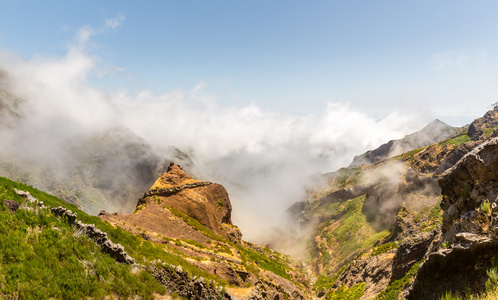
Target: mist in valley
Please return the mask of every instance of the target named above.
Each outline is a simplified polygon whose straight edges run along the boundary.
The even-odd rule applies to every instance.
[[[308,188],[313,187],[312,175],[332,171],[349,164],[354,156],[376,147],[389,140],[399,138],[424,126],[428,118],[394,112],[381,118],[374,117],[352,108],[348,104],[331,100],[320,113],[302,115],[264,110],[253,104],[241,107],[228,107],[220,105],[216,96],[207,91],[206,84],[201,82],[190,90],[177,90],[162,94],[156,94],[146,89],[131,92],[124,87],[112,90],[97,88],[93,83],[105,72],[102,61],[91,44],[91,32],[83,30],[68,46],[66,54],[60,57],[38,56],[27,60],[12,52],[0,50],[1,147],[0,151],[2,176],[12,177],[62,196],[66,193],[57,183],[68,185],[81,192],[67,196],[89,213],[96,214],[102,209],[111,212],[131,213],[142,195],[172,160],[181,165],[193,177],[220,183],[228,190],[233,206],[233,222],[240,227],[246,240],[263,242],[287,229],[286,209],[295,202],[305,200]]]

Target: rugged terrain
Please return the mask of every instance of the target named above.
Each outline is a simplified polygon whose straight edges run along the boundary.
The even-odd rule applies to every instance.
[[[320,274],[314,286],[317,295],[330,299],[438,299],[448,294],[457,295],[480,294],[491,289],[489,270],[495,265],[496,241],[495,237],[496,159],[498,152],[496,134],[497,108],[469,125],[469,132],[462,130],[448,139],[389,158],[354,168],[346,168],[324,175],[324,184],[314,190],[307,201],[296,203],[289,211],[302,225],[314,230],[309,242],[310,264],[315,274]]]
[[[148,299],[152,298],[223,299],[311,299],[308,274],[300,261],[266,248],[244,242],[237,227],[231,224],[231,205],[226,191],[221,185],[192,179],[179,166],[172,164],[145,195],[134,214],[100,213],[99,218],[89,216],[72,205],[27,186],[0,178],[0,191],[5,199],[0,205],[2,237],[0,279],[0,294],[6,299],[49,299],[53,298],[72,299],[91,297],[95,299],[113,298],[126,299],[133,298]],[[63,273],[55,274],[62,267]]]
[[[137,135],[118,124],[64,139],[61,144],[42,149],[31,149],[6,143],[0,153],[0,174],[13,180],[0,178],[0,297],[6,299],[257,299],[452,299],[498,295],[498,183],[498,108],[496,107],[467,127],[455,128],[436,120],[417,132],[356,157],[349,167],[319,176],[308,198],[289,207],[289,215],[303,229],[286,244],[307,245],[307,255],[302,261],[274,250],[244,241],[242,232],[232,222],[229,192],[222,185],[193,177],[172,161],[179,162],[189,170],[190,159],[177,148],[155,150]],[[6,141],[22,141],[29,136],[25,122],[30,116],[22,97],[11,93],[5,75],[0,74],[0,134]],[[51,151],[63,146],[67,151],[53,153],[50,159],[38,163],[36,151]],[[54,194],[59,198],[41,192],[26,183]]]
[[[288,256],[283,255],[270,249],[254,245],[243,241],[241,232],[231,221],[231,205],[227,191],[219,184],[193,179],[178,166],[172,163],[167,170],[154,184],[139,202],[134,214],[118,214],[101,212],[100,218],[157,244],[166,245],[173,251],[187,258],[196,267],[210,274],[229,286],[227,290],[241,299],[306,299],[310,297],[307,274],[301,262]]]

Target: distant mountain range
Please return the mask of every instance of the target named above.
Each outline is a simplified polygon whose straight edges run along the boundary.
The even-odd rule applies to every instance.
[[[373,150],[367,152],[361,155],[356,156],[348,167],[353,168],[366,164],[366,165],[378,162],[385,159],[400,155],[409,151],[430,145],[431,144],[443,140],[452,136],[463,129],[450,126],[441,121],[436,119],[420,130],[414,133],[408,135],[398,140],[392,140],[384,144]]]
[[[228,192],[222,185],[190,176],[178,163],[189,166],[189,157],[173,146],[162,155],[131,131],[120,126],[106,128],[64,139],[61,144],[64,151],[37,156],[39,149],[24,149],[29,143],[18,129],[30,118],[21,97],[14,97],[2,83],[0,73],[0,136],[7,141],[0,150],[0,175],[10,177],[0,179],[0,241],[0,299],[239,299],[254,300],[273,299],[460,299],[465,296],[474,299],[498,299],[498,106],[466,127],[456,128],[435,120],[419,131],[384,144],[355,158],[350,166],[317,177],[306,198],[289,207],[289,232],[280,234],[278,240],[287,239],[287,243],[270,242],[263,247],[244,241],[242,232],[232,222],[232,207]],[[273,250],[279,245],[307,250],[300,260]],[[56,195],[52,196],[27,185],[28,184]]]

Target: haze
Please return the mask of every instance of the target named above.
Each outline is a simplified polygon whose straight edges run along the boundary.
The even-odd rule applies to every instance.
[[[474,3],[460,1],[367,2],[360,3],[321,1],[312,4],[301,2],[228,1],[215,3],[186,1],[136,3],[132,2],[20,2],[0,3],[0,69],[7,74],[9,88],[27,103],[21,108],[28,120],[13,131],[3,134],[4,153],[42,159],[62,158],[66,141],[101,129],[119,125],[129,129],[152,145],[159,152],[167,146],[174,146],[191,156],[195,176],[224,184],[231,196],[234,208],[234,223],[239,225],[248,239],[257,239],[257,232],[281,224],[285,209],[295,201],[303,199],[310,174],[335,170],[350,163],[353,156],[421,128],[436,117],[452,125],[462,126],[483,113],[497,99],[496,75],[496,3],[489,1]],[[62,169],[71,167],[61,161]]]

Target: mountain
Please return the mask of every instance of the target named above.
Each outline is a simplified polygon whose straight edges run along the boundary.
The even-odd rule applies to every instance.
[[[257,246],[243,241],[241,232],[231,221],[231,203],[227,192],[224,187],[218,184],[194,179],[184,172],[180,166],[171,163],[167,170],[153,185],[139,201],[134,214],[120,214],[101,212],[99,216],[102,220],[142,237],[147,240],[159,245],[167,245],[167,251],[172,251],[190,260],[193,266],[208,273],[220,283],[230,285],[227,289],[228,293],[244,299],[309,299],[311,292],[307,287],[308,281],[306,272],[302,264],[297,260],[274,251],[269,248]],[[169,282],[165,284],[169,288],[176,287],[175,283]]]
[[[349,166],[349,168],[353,168],[358,167],[364,164],[370,164],[408,152],[434,143],[445,139],[458,133],[462,129],[450,126],[441,121],[436,119],[419,131],[408,135],[398,140],[392,140],[382,145],[375,149],[354,157],[353,161]]]
[[[486,293],[493,299],[493,295],[498,295],[498,281],[496,257],[498,241],[495,229],[496,191],[496,169],[498,153],[497,107],[469,125],[469,132],[464,131],[435,143],[372,164],[351,168],[344,168],[323,176],[326,185],[320,184],[310,194],[307,200],[296,204],[288,210],[292,217],[311,233],[311,239],[304,237],[308,242],[311,270],[319,276],[313,286],[317,295],[329,299],[440,299],[446,295],[453,297]],[[481,134],[475,135],[470,128],[478,128]]]

